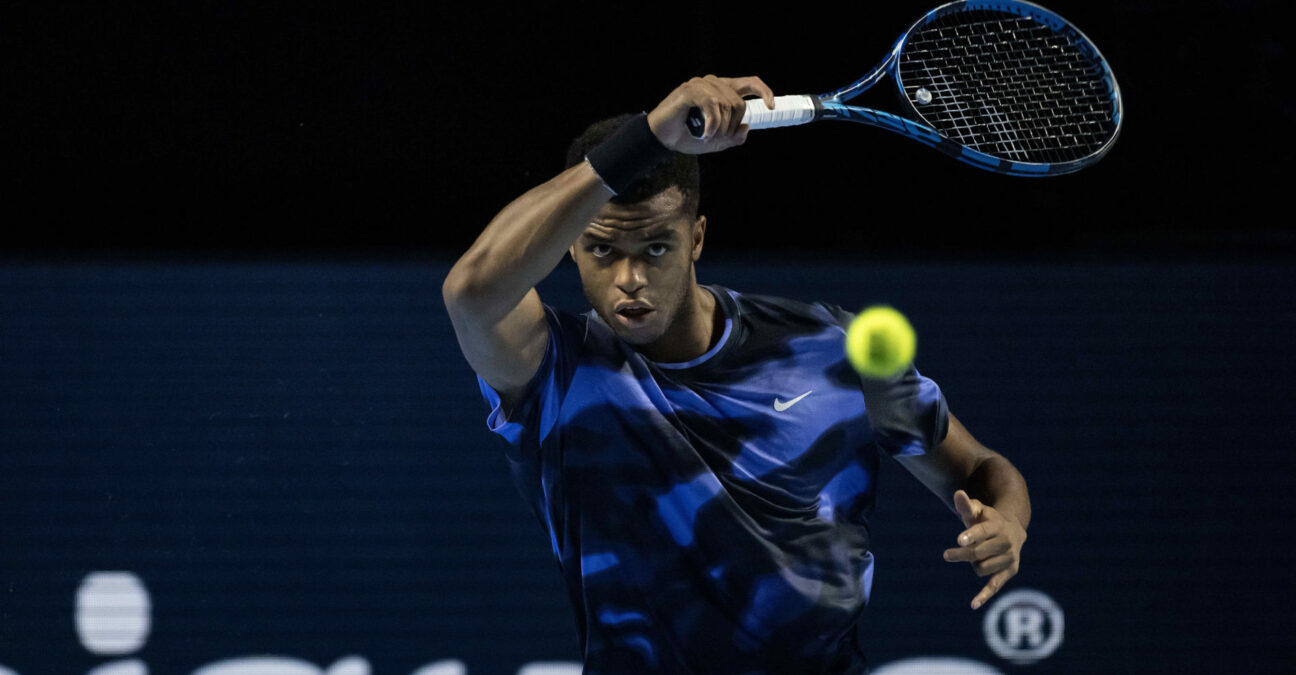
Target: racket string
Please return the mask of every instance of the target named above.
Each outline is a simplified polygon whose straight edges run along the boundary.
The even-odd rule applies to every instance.
[[[1057,32],[1030,19],[992,10],[972,10],[945,16],[910,34],[900,58],[899,76],[912,103],[919,88],[927,89],[932,96],[930,104],[913,104],[925,121],[951,139],[975,150],[1015,161],[1056,163],[1083,158],[1103,147],[1114,131],[1112,92],[1099,58],[1066,32]]]

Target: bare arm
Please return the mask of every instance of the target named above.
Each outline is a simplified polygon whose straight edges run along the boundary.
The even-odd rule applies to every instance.
[[[497,214],[466,253],[454,264],[443,285],[443,297],[461,348],[471,367],[502,396],[507,411],[539,368],[549,341],[541,302],[533,287],[547,276],[612,195],[588,162],[582,162],[519,197]],[[757,78],[708,78],[695,78],[675,89],[647,116],[651,130],[666,147],[680,152],[697,153],[718,151],[744,142],[747,129],[741,125],[744,94],[760,94],[772,108],[773,93]],[[692,139],[683,124],[689,108],[699,106],[707,113],[707,140]]]
[[[949,431],[945,439],[933,450],[923,455],[895,458],[953,511],[957,512],[953,498],[956,490],[964,490],[972,497],[1012,517],[1026,527],[1030,520],[1030,504],[1026,484],[1022,476],[1006,458],[978,442],[954,415],[949,414]]]
[[[507,408],[538,369],[549,342],[542,305],[533,287],[556,267],[567,250],[611,195],[588,163],[581,163],[527,192],[504,208],[491,222],[465,254],[454,264],[443,285],[443,296],[463,354],[475,372],[502,396]]]
[[[960,516],[966,529],[957,538],[959,547],[945,551],[946,561],[969,561],[978,575],[992,577],[972,602],[972,608],[977,609],[1000,589],[1019,569],[1020,553],[1031,517],[1030,499],[1024,478],[1006,458],[980,444],[951,413],[948,433],[944,441],[925,455],[896,458],[899,462]]]

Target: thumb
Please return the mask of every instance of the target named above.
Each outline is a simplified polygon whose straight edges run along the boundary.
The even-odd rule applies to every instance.
[[[970,526],[980,517],[980,509],[967,494],[964,490],[957,490],[953,498],[954,507],[966,526]]]

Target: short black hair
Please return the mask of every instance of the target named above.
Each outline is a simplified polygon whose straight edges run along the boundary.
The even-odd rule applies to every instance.
[[[675,185],[684,196],[684,208],[693,215],[697,216],[700,196],[700,170],[697,156],[672,151],[671,160],[661,165],[648,174],[636,180],[624,191],[612,198],[612,202],[620,204],[631,204],[644,201]],[[582,162],[589,151],[615,132],[635,115],[622,114],[592,123],[582,134],[574,139],[568,149],[566,167],[570,168]]]

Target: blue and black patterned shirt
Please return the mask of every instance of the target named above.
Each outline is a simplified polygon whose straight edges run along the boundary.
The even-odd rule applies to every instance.
[[[487,424],[509,442],[508,458],[514,480],[547,531],[575,611],[586,674],[647,673],[858,673],[866,668],[855,628],[869,597],[873,568],[868,524],[880,454],[921,454],[945,437],[948,411],[939,387],[913,370],[884,388],[862,382],[844,357],[844,333],[852,315],[835,307],[739,293],[709,285],[725,314],[724,333],[709,352],[687,363],[654,363],[617,338],[594,312],[576,315],[545,307],[550,340],[542,365],[515,408],[506,415],[496,391],[478,380],[492,411]]]

